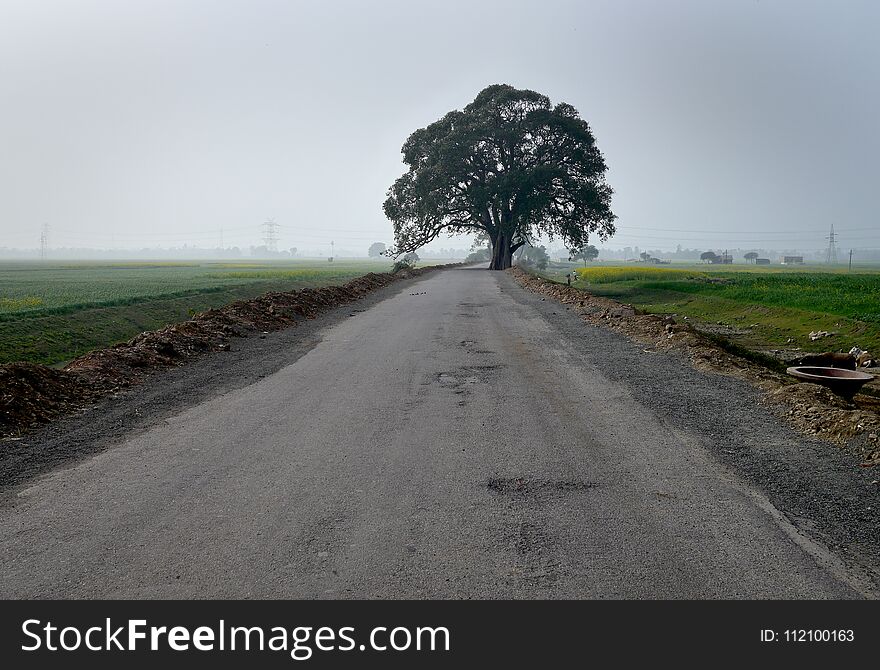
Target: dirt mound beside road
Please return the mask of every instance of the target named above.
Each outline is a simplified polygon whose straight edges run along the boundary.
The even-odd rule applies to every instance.
[[[715,341],[694,329],[690,324],[679,322],[671,317],[640,313],[632,307],[579,289],[547,280],[513,267],[510,272],[527,289],[555,300],[575,311],[588,323],[617,331],[634,340],[650,347],[650,351],[679,351],[687,356],[697,369],[744,378],[764,391],[764,402],[772,410],[802,432],[829,440],[853,453],[865,466],[880,465],[880,403],[872,398],[857,396],[855,403],[850,403],[818,385],[794,383],[793,379],[727,351]]]
[[[371,292],[399,280],[415,277],[434,269],[452,266],[435,266],[406,270],[396,273],[369,273],[341,285],[302,289],[297,291],[268,293],[251,300],[239,301],[194,315],[191,319],[154,331],[141,333],[127,342],[89,353],[72,361],[62,370],[29,363],[0,364],[0,437],[14,436],[34,425],[86,407],[102,397],[138,382],[158,369],[180,365],[207,352],[229,350],[232,339],[294,326],[298,320],[315,318],[320,313],[357,300]]]
[[[188,359],[208,351],[221,351],[230,347],[230,338],[243,337],[256,331],[269,332],[295,325],[298,319],[313,318],[323,311],[359,299],[371,291],[389,284],[397,279],[418,275],[420,271],[409,271],[408,274],[371,273],[340,286],[309,288],[288,292],[271,292],[250,300],[237,301],[218,309],[212,309],[195,315],[187,321],[171,325],[159,330],[140,334],[123,344],[89,353],[71,362],[64,370],[71,372],[87,373],[93,381],[124,385],[135,382],[144,373],[157,367],[181,364]]]
[[[17,428],[29,425],[37,421],[47,421],[80,407],[85,403],[92,401],[101,395],[101,389],[78,376],[65,371],[52,369],[42,365],[27,363],[13,363],[0,366],[0,431],[0,435],[6,436],[15,433]]]

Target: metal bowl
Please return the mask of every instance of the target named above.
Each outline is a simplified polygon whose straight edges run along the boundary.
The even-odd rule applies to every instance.
[[[873,379],[872,374],[852,370],[829,367],[805,366],[787,367],[786,373],[805,382],[820,384],[828,388],[835,393],[850,400],[865,383]]]

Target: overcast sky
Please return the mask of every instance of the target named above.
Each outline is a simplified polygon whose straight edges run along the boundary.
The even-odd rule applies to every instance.
[[[878,215],[880,87],[880,3],[872,1],[655,1],[473,0],[348,2],[140,0],[3,0],[0,4],[0,246],[36,247],[42,223],[49,222],[51,246],[131,247],[191,244],[216,247],[222,227],[226,246],[259,244],[259,225],[269,216],[281,224],[280,247],[361,250],[374,240],[391,241],[391,227],[380,210],[387,188],[404,169],[399,150],[406,136],[452,109],[464,107],[486,85],[503,82],[573,104],[591,125],[609,164],[619,231],[610,246],[820,248],[832,222],[839,231],[842,247],[880,247]]]

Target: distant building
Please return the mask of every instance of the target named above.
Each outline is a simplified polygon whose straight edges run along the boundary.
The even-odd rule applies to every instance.
[[[711,264],[733,264],[733,257],[726,250],[721,254],[715,254],[709,257],[708,259]]]
[[[765,265],[769,265],[770,263],[770,259],[762,258],[756,258],[755,260],[755,264]]]
[[[803,264],[804,262],[803,256],[783,256],[781,263],[785,265],[799,264]]]

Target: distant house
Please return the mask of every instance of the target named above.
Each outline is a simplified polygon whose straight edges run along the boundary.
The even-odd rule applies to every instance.
[[[803,256],[783,256],[781,263],[785,265],[800,264],[804,264]]]
[[[708,259],[711,264],[733,264],[733,257],[725,250],[722,254],[715,254]]]
[[[756,258],[755,260],[755,264],[765,265],[769,265],[770,263],[770,259],[762,258]]]

